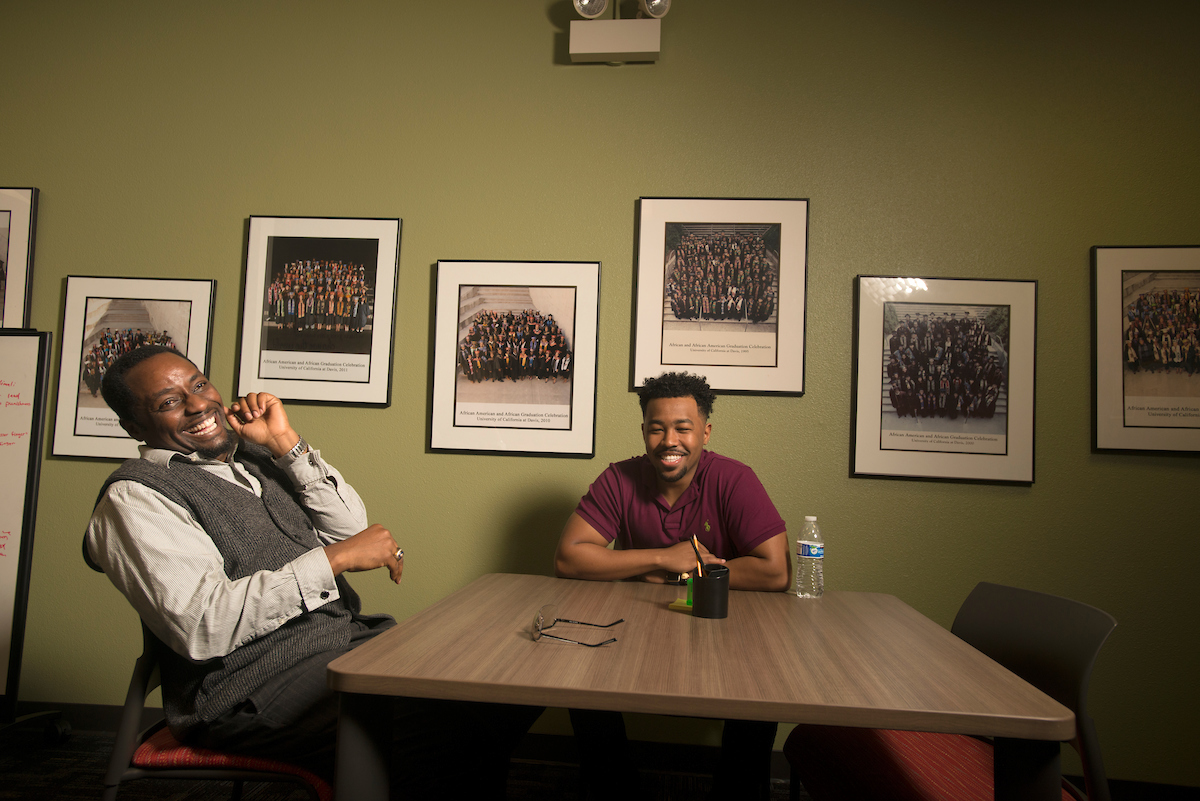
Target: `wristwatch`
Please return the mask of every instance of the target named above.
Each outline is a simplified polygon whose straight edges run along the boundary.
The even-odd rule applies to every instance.
[[[309,450],[308,444],[301,435],[296,443],[281,459],[293,460]]]

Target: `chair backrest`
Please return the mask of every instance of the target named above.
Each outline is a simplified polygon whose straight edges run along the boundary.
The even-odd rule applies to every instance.
[[[1080,602],[1048,594],[984,582],[980,582],[963,603],[951,629],[954,634],[1072,710],[1076,717],[1076,739],[1074,743],[1082,758],[1088,799],[1102,801],[1109,797],[1101,753],[1093,722],[1087,714],[1086,697],[1090,676],[1097,654],[1116,624],[1116,620],[1104,611]]]
[[[142,622],[143,652],[136,662],[121,715],[113,750],[105,779],[106,787],[116,787],[129,767],[132,756],[137,747],[146,696],[159,685],[157,649],[158,640]]]

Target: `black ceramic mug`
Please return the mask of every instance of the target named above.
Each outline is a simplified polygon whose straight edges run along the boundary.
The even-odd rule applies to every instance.
[[[706,575],[694,574],[692,593],[693,594],[692,615],[696,617],[715,619],[727,618],[728,612],[729,582],[729,569],[725,565],[713,565],[705,566]]]

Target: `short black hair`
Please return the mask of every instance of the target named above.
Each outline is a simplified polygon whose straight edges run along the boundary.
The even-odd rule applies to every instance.
[[[707,383],[706,377],[685,372],[666,372],[655,378],[646,378],[638,392],[640,405],[644,416],[650,401],[657,399],[690,397],[694,399],[701,414],[707,420],[711,413],[716,397]]]
[[[185,356],[173,347],[158,345],[148,345],[128,352],[117,359],[106,370],[101,383],[101,393],[106,403],[118,416],[120,420],[135,421],[134,408],[136,400],[126,381],[126,374],[134,367],[152,357],[163,354],[171,354],[187,360]]]

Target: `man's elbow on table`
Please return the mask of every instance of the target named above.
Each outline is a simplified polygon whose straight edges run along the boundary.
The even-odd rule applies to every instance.
[[[776,573],[771,576],[765,591],[780,592],[787,591],[791,585],[791,574],[790,569],[785,567],[782,571]]]
[[[607,551],[607,542],[595,529],[576,513],[572,513],[564,527],[554,555],[554,569],[556,577],[584,579],[590,578],[587,568],[588,556],[595,557],[595,545]]]
[[[590,578],[578,552],[579,548],[586,547],[576,543],[567,543],[564,538],[557,547],[554,558],[554,570],[555,576],[561,578],[585,579]]]

